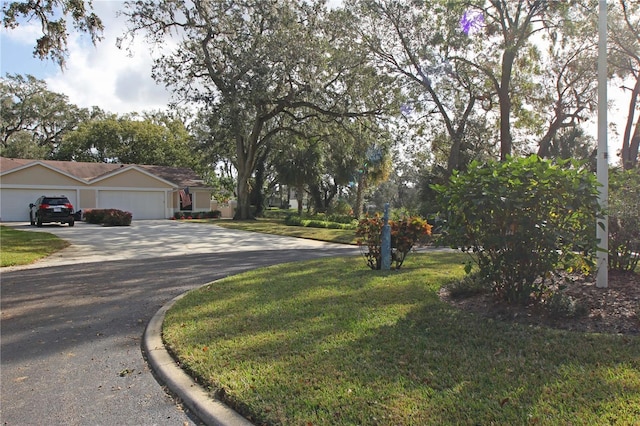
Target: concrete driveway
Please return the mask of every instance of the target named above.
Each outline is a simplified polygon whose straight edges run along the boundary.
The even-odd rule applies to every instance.
[[[293,238],[285,238],[277,236],[226,229],[213,225],[167,220],[132,221],[131,226],[119,227],[106,227],[79,222],[73,227],[57,224],[45,224],[40,228],[24,223],[7,223],[3,224],[21,230],[46,232],[54,234],[70,242],[72,246],[32,265],[24,266],[10,269],[24,269],[77,264],[82,263],[140,259],[152,259],[195,254],[239,252],[257,250],[270,250],[322,248],[335,248],[336,244]]]
[[[23,224],[8,224],[19,229],[52,232],[71,242],[72,246],[45,260],[26,267],[5,268],[1,269],[0,420],[3,425],[190,425],[200,423],[166,393],[154,378],[141,352],[140,343],[146,324],[162,306],[177,295],[213,280],[261,266],[322,256],[348,255],[358,253],[354,248],[312,241],[227,230],[216,226],[169,221],[138,221],[127,227],[108,228],[80,223],[72,228],[54,225],[38,228]]]

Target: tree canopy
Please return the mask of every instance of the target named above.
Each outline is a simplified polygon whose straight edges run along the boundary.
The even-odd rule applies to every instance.
[[[0,139],[2,155],[27,158],[53,158],[59,149],[64,135],[77,127],[79,123],[83,122],[100,113],[97,109],[90,111],[70,103],[66,95],[53,92],[48,90],[45,82],[30,75],[25,76],[17,75],[8,75],[0,80]]]
[[[42,34],[36,41],[33,54],[40,59],[50,59],[58,63],[60,67],[64,67],[68,53],[67,45],[69,26],[72,26],[75,30],[89,34],[94,44],[100,40],[104,28],[101,18],[92,11],[92,0],[39,0],[37,1],[14,1],[4,2],[2,9],[3,17],[2,21],[5,28],[12,29],[20,25],[22,21],[36,20],[40,25]]]
[[[432,133],[446,135],[450,147],[446,161],[447,172],[462,169],[471,157],[467,152],[478,149],[480,139],[488,149],[498,140],[500,157],[504,159],[516,149],[519,153],[530,151],[532,143],[537,143],[539,156],[547,156],[556,139],[588,118],[595,108],[595,71],[591,65],[595,59],[595,29],[588,2],[504,1],[432,1],[429,8],[415,2],[371,0],[348,2],[347,6],[357,21],[362,42],[390,72],[403,79],[406,100],[402,112],[424,113]]]
[[[141,118],[135,117],[122,117],[112,116],[97,120],[88,121],[80,124],[77,129],[67,134],[61,149],[56,158],[61,160],[95,162],[111,162],[131,164],[141,164],[164,165],[178,167],[195,167],[200,160],[194,155],[191,143],[191,137],[183,123],[179,120],[164,114],[151,115],[147,114]]]
[[[413,193],[430,193],[429,184],[446,181],[455,171],[464,171],[472,161],[535,154],[544,158],[592,158],[595,144],[585,124],[593,120],[596,108],[597,0],[554,2],[539,0],[430,0],[424,3],[408,0],[347,0],[343,2],[263,0],[134,0],[126,2],[122,13],[129,21],[120,46],[138,36],[165,48],[151,70],[155,80],[173,90],[176,102],[184,105],[189,114],[180,116],[146,114],[123,116],[74,107],[65,96],[48,91],[44,83],[30,76],[7,76],[0,83],[2,93],[1,130],[3,155],[100,161],[190,164],[213,182],[216,170],[224,169],[224,184],[236,180],[237,218],[250,218],[265,198],[261,192],[285,183],[307,194],[316,211],[325,211],[333,200],[350,195],[355,214],[380,182],[393,175],[393,185]],[[640,143],[639,105],[640,87],[640,15],[632,0],[617,0],[609,5],[609,74],[631,94],[620,152],[624,168],[637,168]],[[15,2],[4,4],[16,23],[30,11],[38,18],[37,8],[84,22],[89,19],[91,2],[52,0],[37,3]],[[377,163],[369,162],[371,152],[382,153]]]
[[[235,146],[234,163],[238,173],[238,207],[236,217],[244,219],[251,217],[249,194],[250,180],[260,155],[277,133],[292,131],[291,124],[313,120],[331,120],[378,114],[389,105],[393,92],[389,84],[382,84],[367,52],[355,49],[350,39],[350,24],[341,10],[329,10],[320,2],[302,2],[245,0],[203,1],[177,2],[163,0],[156,2],[127,2],[124,13],[131,21],[130,37],[142,31],[152,43],[163,43],[170,34],[180,39],[178,48],[170,55],[165,56],[156,63],[153,74],[157,80],[173,88],[185,101],[202,103],[215,114],[220,128],[225,129],[218,135]]]
[[[32,76],[8,75],[0,80],[0,154],[7,157],[97,162],[114,162],[163,165],[198,168],[201,163],[201,153],[194,148],[194,140],[186,126],[184,117],[178,112],[144,112],[119,116],[105,112],[96,107],[91,109],[81,108],[69,102],[67,96],[48,90],[45,82]]]

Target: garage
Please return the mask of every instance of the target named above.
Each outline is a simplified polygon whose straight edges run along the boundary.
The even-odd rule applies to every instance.
[[[75,190],[64,189],[60,188],[44,189],[15,189],[3,188],[0,192],[0,204],[2,207],[1,211],[2,215],[0,218],[2,221],[13,222],[29,221],[29,204],[35,202],[40,196],[45,195],[57,196],[62,195],[66,196],[74,206],[74,210],[77,210],[77,195]]]
[[[63,161],[7,158],[0,156],[0,222],[29,222],[29,204],[35,202],[42,195],[58,196],[65,195],[73,205],[75,211],[93,209],[116,209],[131,212],[135,220],[156,219],[167,219],[181,209],[179,191],[186,190],[192,195],[195,206],[204,211],[210,209],[211,188],[206,187],[203,180],[191,169],[166,166]]]
[[[162,219],[166,218],[166,193],[163,191],[132,191],[100,190],[98,193],[98,199],[97,208],[106,209],[116,209],[131,212],[134,220],[147,219]]]

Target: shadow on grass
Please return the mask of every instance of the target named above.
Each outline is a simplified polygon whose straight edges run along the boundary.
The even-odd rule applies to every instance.
[[[441,302],[436,293],[444,281],[462,272],[462,258],[452,253],[418,255],[400,272],[370,272],[355,258],[294,264],[260,270],[239,277],[215,283],[187,296],[168,313],[164,334],[184,365],[216,390],[218,395],[258,424],[464,424],[560,422],[596,423],[605,418],[624,423],[640,417],[640,339],[606,335],[585,335],[494,321],[459,311]]]

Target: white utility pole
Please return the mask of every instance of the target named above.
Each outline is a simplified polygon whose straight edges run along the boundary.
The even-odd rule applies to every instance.
[[[598,121],[597,178],[600,185],[599,203],[601,207],[606,209],[608,205],[608,151],[607,130],[608,126],[607,119],[607,0],[599,0],[598,25],[599,38],[598,45]],[[608,218],[606,214],[601,225],[597,219],[596,228],[596,236],[599,240],[597,256],[597,275],[596,286],[600,288],[608,288]]]

